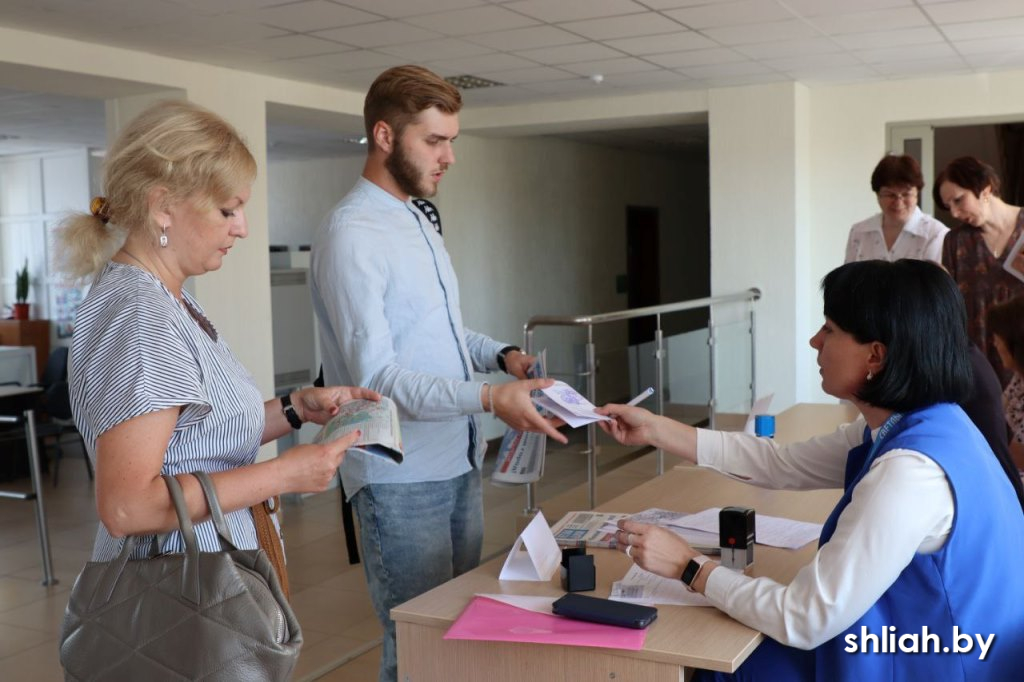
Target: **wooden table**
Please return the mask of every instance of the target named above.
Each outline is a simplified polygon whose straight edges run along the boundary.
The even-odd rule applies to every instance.
[[[712,608],[659,605],[659,619],[650,627],[643,650],[633,651],[520,643],[443,640],[443,635],[476,593],[501,593],[552,596],[552,600],[562,595],[557,574],[551,582],[498,581],[504,560],[502,556],[391,610],[397,629],[399,679],[405,682],[464,680],[486,680],[490,682],[521,682],[525,680],[640,680],[647,682],[678,682],[694,667],[733,672],[763,640],[763,635]],[[715,506],[736,505],[754,507],[759,513],[821,523],[839,499],[839,490],[804,492],[762,490],[727,478],[709,470],[686,466],[670,470],[597,508],[613,512],[636,512],[653,507],[692,512]],[[828,432],[857,414],[851,406],[800,404],[777,416],[777,440],[789,442]],[[757,545],[750,574],[788,582],[812,557],[816,549],[813,543],[796,552]],[[615,550],[591,549],[597,569],[597,588],[591,595],[608,596],[612,582],[624,576],[632,561]]]

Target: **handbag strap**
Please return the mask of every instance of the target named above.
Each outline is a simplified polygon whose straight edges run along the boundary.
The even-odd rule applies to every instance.
[[[199,482],[207,501],[207,504],[211,514],[212,520],[220,538],[222,549],[226,551],[232,551],[237,549],[223,513],[212,480],[206,472],[196,471],[191,473]]]
[[[199,572],[199,549],[193,525],[188,512],[183,492],[180,485],[174,476],[162,475],[167,486],[178,518],[181,535],[185,548],[182,576],[182,597],[196,604],[201,604]]]

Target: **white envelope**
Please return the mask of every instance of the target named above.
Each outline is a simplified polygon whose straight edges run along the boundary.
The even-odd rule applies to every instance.
[[[538,512],[517,539],[508,556],[499,576],[499,580],[549,581],[559,567],[561,551],[542,512]]]

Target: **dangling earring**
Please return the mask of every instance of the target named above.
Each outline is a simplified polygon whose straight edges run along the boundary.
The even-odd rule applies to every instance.
[[[159,244],[161,248],[167,248],[168,240],[166,232],[168,228],[166,225],[162,227],[162,233],[159,238]]]
[[[872,380],[874,376],[872,372],[869,370],[867,374],[866,379],[867,381],[871,381]]]

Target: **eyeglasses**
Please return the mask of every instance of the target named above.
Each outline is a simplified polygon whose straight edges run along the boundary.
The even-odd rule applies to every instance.
[[[917,195],[918,193],[916,189],[912,189],[898,193],[887,190],[878,191],[878,197],[882,200],[890,202],[895,201],[916,201]]]

